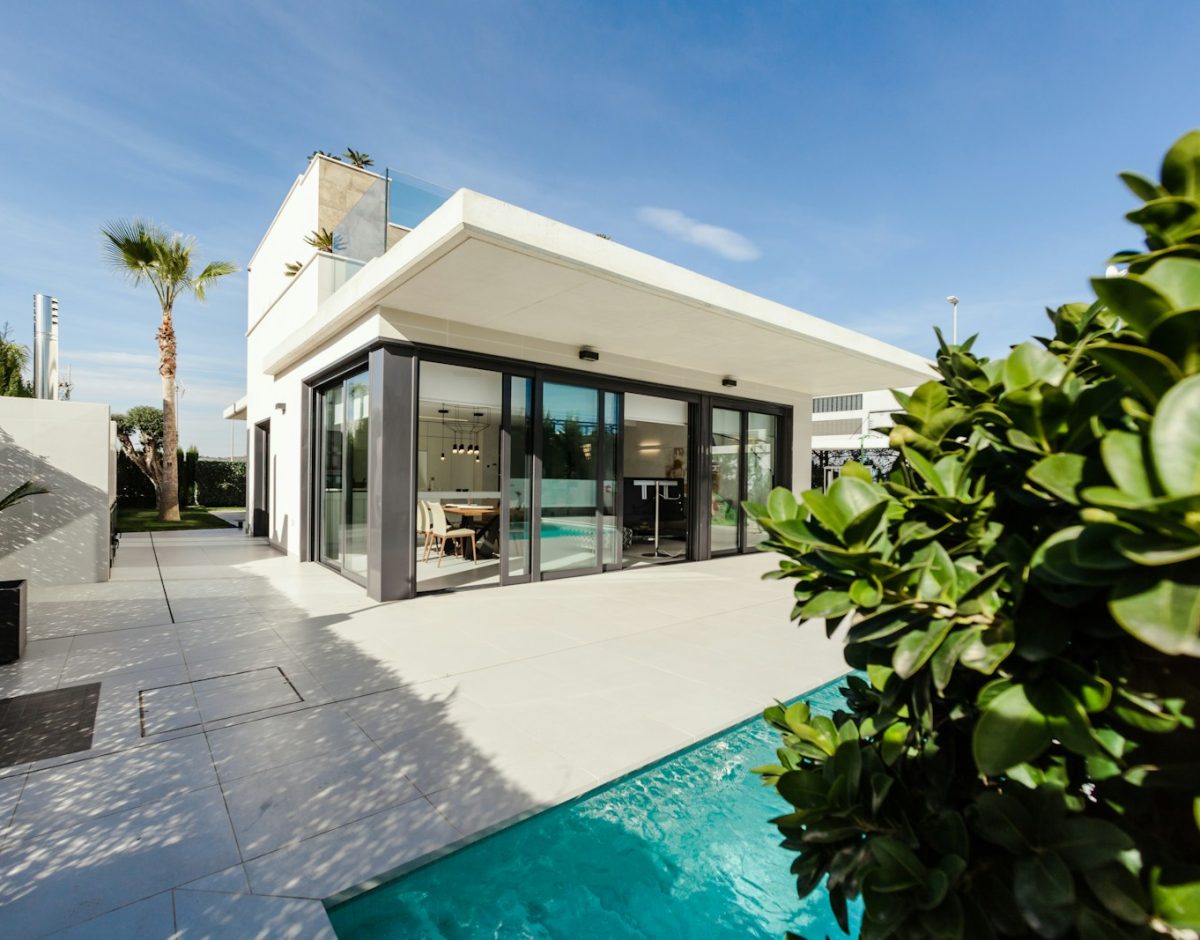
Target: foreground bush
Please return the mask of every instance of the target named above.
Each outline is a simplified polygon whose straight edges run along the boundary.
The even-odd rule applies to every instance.
[[[851,611],[845,660],[867,677],[849,679],[848,710],[829,720],[799,704],[769,708],[764,715],[783,735],[778,764],[757,770],[793,808],[775,822],[795,856],[793,869],[801,896],[827,882],[832,907],[845,928],[847,898],[863,897],[863,937],[1189,937],[1200,925],[1200,737],[1196,730],[1200,627],[1200,132],[1192,132],[1166,154],[1159,185],[1129,173],[1121,177],[1145,204],[1127,217],[1145,230],[1147,251],[1118,255],[1129,275],[1092,281],[1098,300],[1050,311],[1054,337],[1017,345],[1006,359],[993,362],[940,340],[937,379],[903,396],[890,441],[906,458],[885,485],[851,465],[826,493],[773,491],[768,505],[748,507],[772,536],[769,546],[786,556],[774,576],[796,580],[796,618],[825,618],[830,631]]]

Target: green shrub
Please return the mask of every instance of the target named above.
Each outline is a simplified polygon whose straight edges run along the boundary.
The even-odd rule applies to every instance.
[[[848,612],[845,661],[862,674],[848,679],[848,707],[832,719],[811,716],[803,703],[765,711],[782,738],[778,764],[757,770],[792,808],[777,820],[802,896],[827,881],[831,904],[844,927],[847,899],[863,897],[865,938],[1040,936],[1116,937],[1193,936],[1200,923],[1200,738],[1196,728],[1200,638],[1200,131],[1181,138],[1165,157],[1159,185],[1129,173],[1122,177],[1144,204],[1127,217],[1145,230],[1147,250],[1117,255],[1128,275],[1092,281],[1098,300],[1050,311],[1054,337],[1024,343],[996,362],[939,339],[936,379],[903,396],[890,441],[906,458],[884,485],[850,464],[827,493],[774,491],[767,506],[748,504],[785,558],[774,576],[796,580],[795,618],[825,618],[830,633]]]
[[[195,474],[195,481],[198,505],[208,507],[233,507],[244,506],[246,490],[246,462],[241,460],[201,459],[196,463]]]
[[[157,492],[153,484],[141,468],[137,465],[122,451],[118,451],[116,457],[116,485],[119,504],[122,508],[151,508],[157,506]]]

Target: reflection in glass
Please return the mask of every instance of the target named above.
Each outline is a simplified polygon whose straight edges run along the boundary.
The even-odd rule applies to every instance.
[[[747,417],[748,423],[746,450],[747,499],[765,504],[775,483],[776,447],[776,432],[777,420],[775,416],[750,412]],[[756,545],[770,537],[758,525],[752,517],[747,516],[747,545]]]
[[[712,415],[711,450],[712,501],[710,512],[711,551],[715,553],[737,549],[739,545],[740,484],[739,477],[742,445],[741,434],[741,412],[714,407]]]
[[[343,388],[340,383],[323,392],[321,455],[322,478],[321,497],[321,527],[320,554],[321,560],[333,564],[340,564],[344,510],[343,487],[344,428],[343,419]]]
[[[508,506],[508,536],[506,548],[507,580],[529,580],[530,510],[532,467],[531,437],[532,433],[532,380],[522,377],[509,377],[510,403]]]
[[[688,550],[688,450],[689,438],[688,405],[685,401],[631,393],[623,395],[623,488],[622,510],[625,542],[622,561],[625,566],[656,563],[686,558]]]
[[[603,463],[603,489],[602,493],[603,509],[602,529],[603,533],[603,564],[608,565],[620,565],[622,541],[617,527],[616,504],[617,476],[616,472],[617,458],[617,445],[620,427],[619,412],[619,395],[607,391],[604,396],[602,455]]]
[[[541,570],[545,572],[599,567],[597,527],[597,471],[600,395],[596,389],[547,382],[543,385],[541,511],[539,526]]]
[[[362,577],[367,576],[367,518],[368,496],[367,488],[368,454],[368,375],[364,372],[347,379],[345,385],[346,434],[345,489],[346,508],[345,523],[345,549],[342,563],[344,570]]]

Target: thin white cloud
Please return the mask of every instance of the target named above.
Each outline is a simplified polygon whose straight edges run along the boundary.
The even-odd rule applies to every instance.
[[[761,251],[754,243],[741,234],[727,228],[700,222],[675,209],[646,206],[638,210],[637,215],[640,221],[672,237],[707,249],[727,259],[735,261],[750,261],[761,257]]]

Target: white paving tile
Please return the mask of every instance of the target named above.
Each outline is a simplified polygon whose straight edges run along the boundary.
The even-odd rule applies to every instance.
[[[337,705],[326,705],[244,723],[209,732],[208,739],[221,781],[228,782],[253,773],[311,758],[325,753],[369,745],[370,741],[361,729]]]
[[[243,858],[248,859],[273,851],[293,841],[341,826],[390,806],[417,799],[421,794],[404,776],[395,759],[386,757],[372,745],[316,755],[290,764],[265,770],[223,783],[226,800]]]
[[[210,891],[175,890],[175,916],[178,940],[216,940],[233,937],[249,940],[337,940],[321,901],[289,897],[268,897],[249,894],[215,894]]]
[[[250,893],[250,889],[243,865],[239,864],[192,881],[182,886],[188,890],[203,891],[211,891],[232,894]]]
[[[6,848],[0,860],[0,903],[6,932],[15,937],[38,936],[84,921],[238,862],[238,852],[219,790],[214,786],[50,832]]]
[[[207,743],[201,734],[166,742],[151,744],[30,773],[14,817],[8,840],[36,838],[50,828],[56,829],[72,825],[92,817],[101,817],[186,792],[215,786],[217,779]]]
[[[52,934],[53,940],[117,940],[166,940],[174,936],[174,912],[172,892],[166,891],[132,903],[111,912]]]
[[[427,800],[423,798],[376,814],[246,863],[247,876],[255,893],[291,895],[312,898],[325,898],[362,882],[376,875],[409,862],[457,840],[460,833],[444,819]]]

